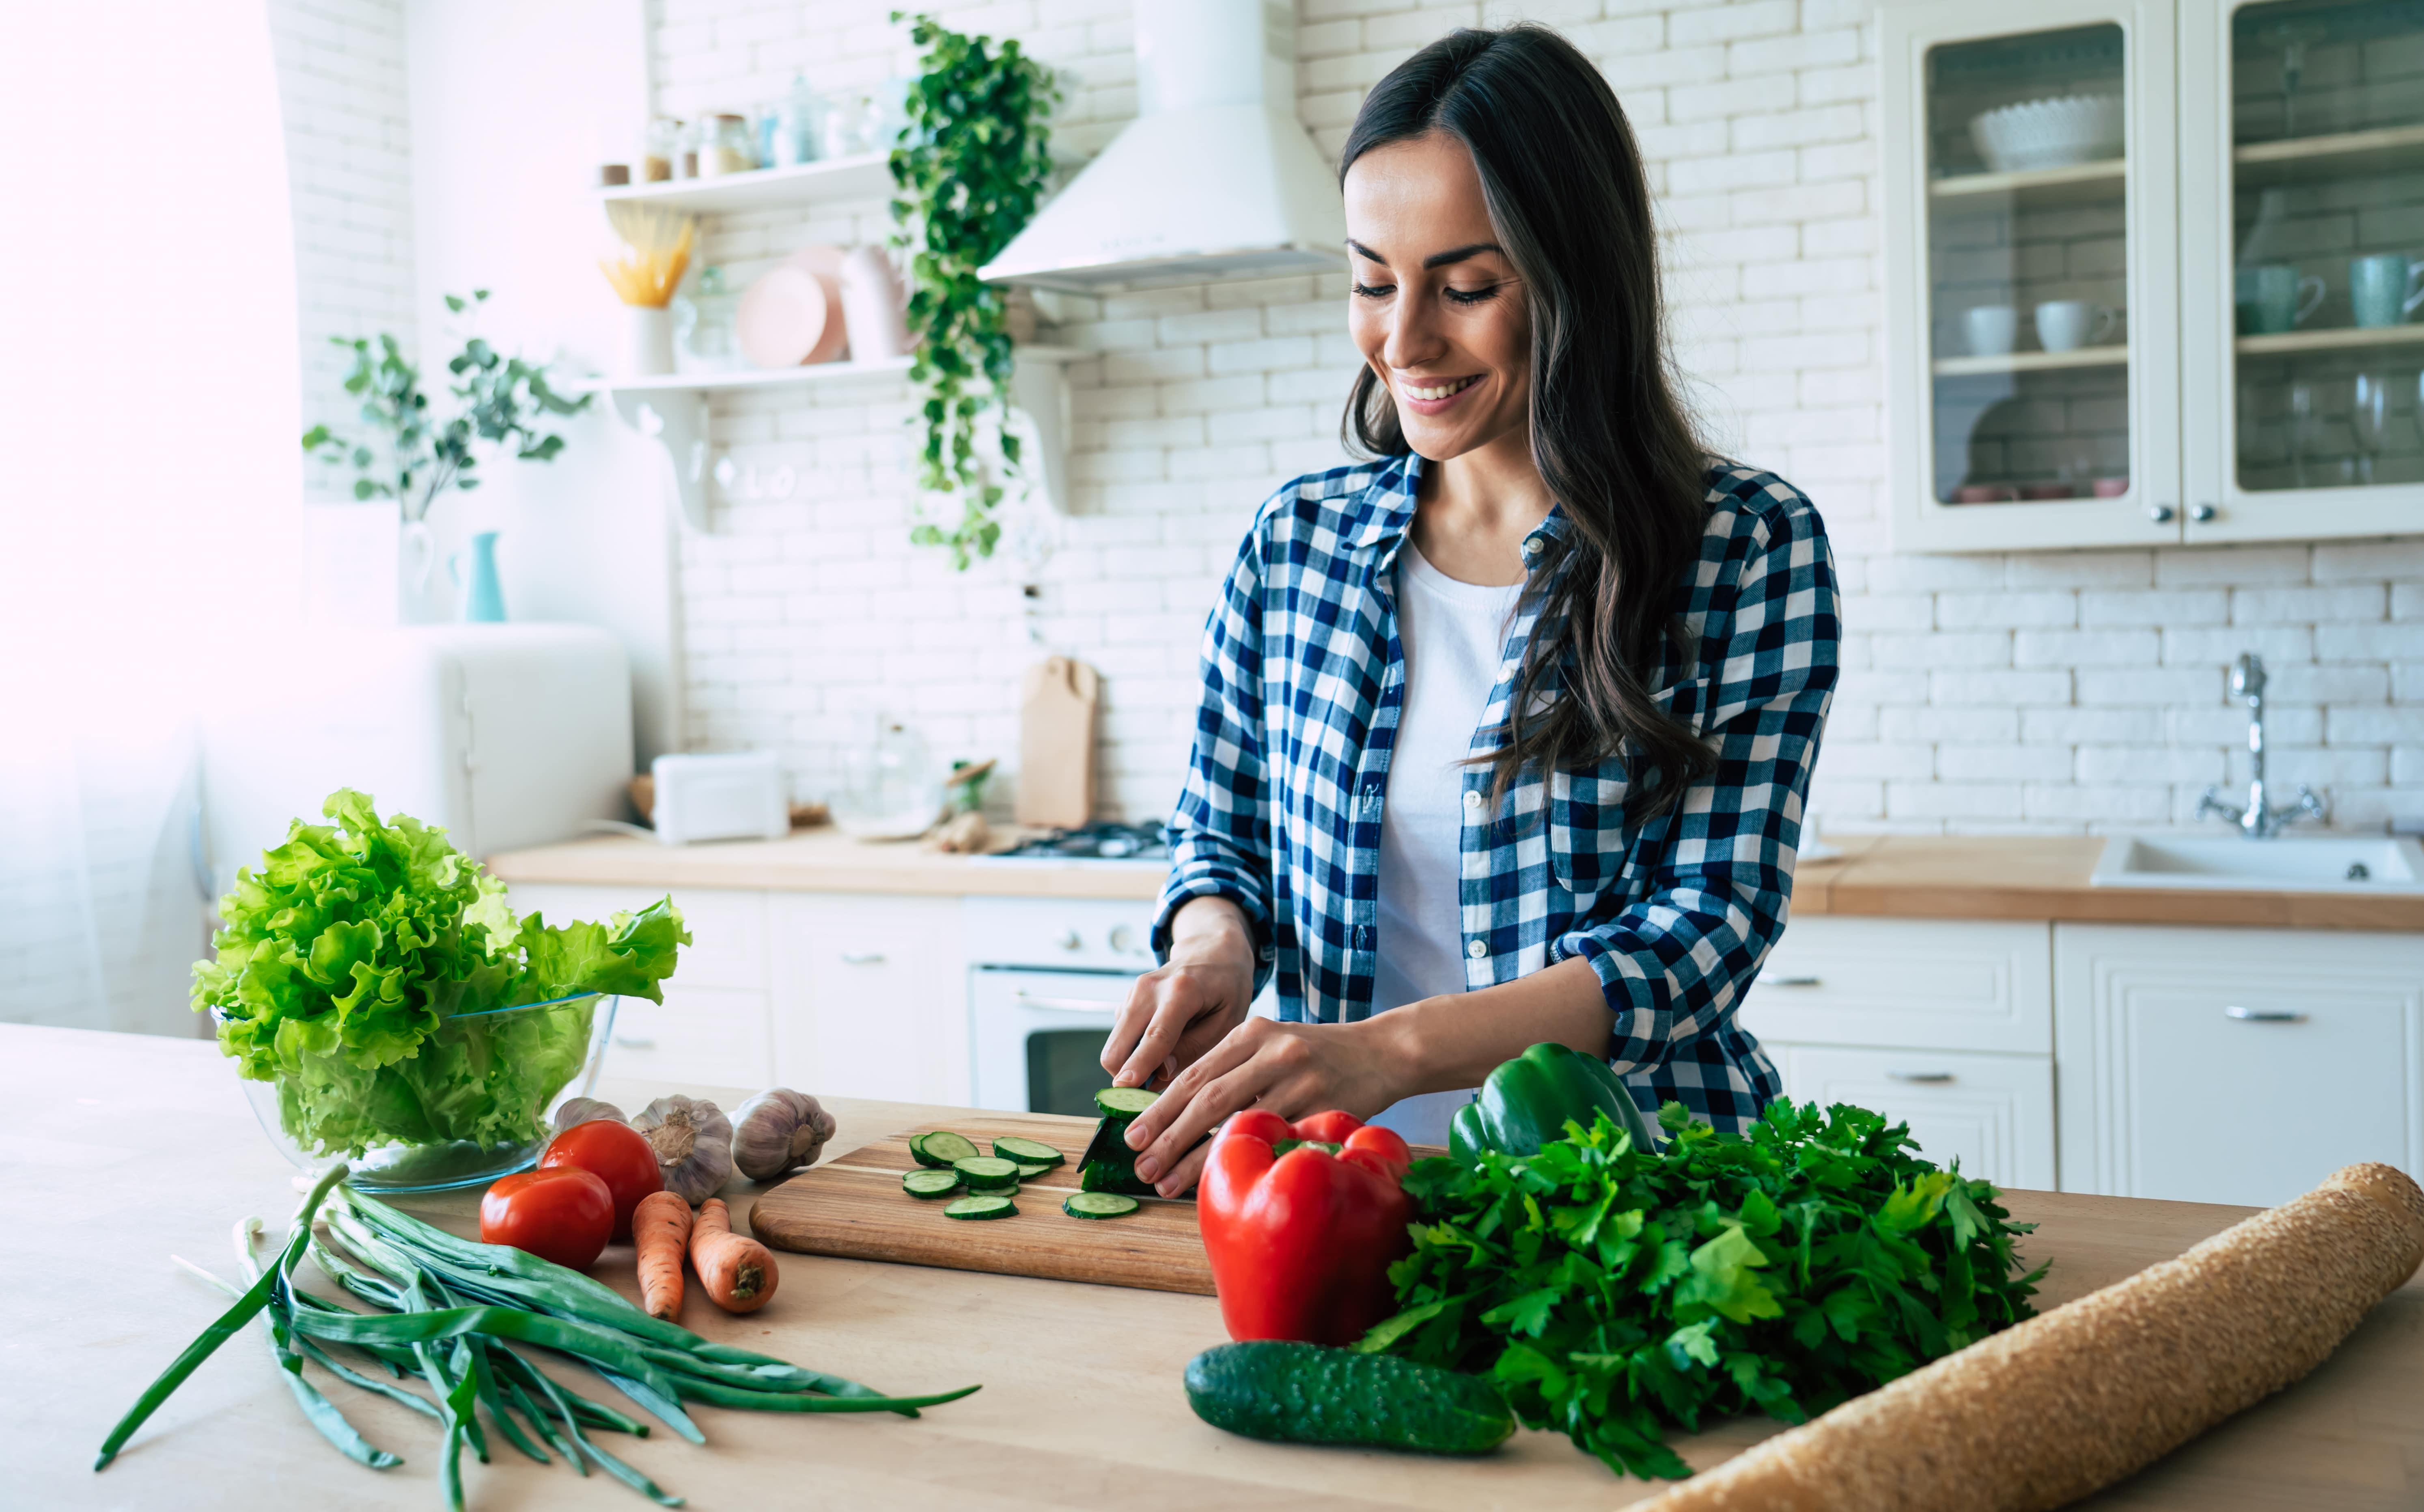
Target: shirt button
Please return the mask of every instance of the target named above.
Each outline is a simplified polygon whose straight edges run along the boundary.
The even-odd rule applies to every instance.
[[[1462,799],[1464,807],[1469,811],[1479,811],[1483,805],[1483,796],[1476,790],[1469,789],[1464,792]]]
[[[1469,958],[1479,959],[1488,954],[1488,947],[1482,940],[1473,939],[1468,942],[1466,951]]]

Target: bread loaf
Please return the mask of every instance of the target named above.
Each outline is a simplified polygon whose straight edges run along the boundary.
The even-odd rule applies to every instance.
[[[2371,1309],[2424,1264],[2424,1190],[2394,1167],[2370,1163],[2343,1169],[2311,1193],[2239,1223],[2182,1255],[1973,1345],[1778,1437],[1639,1505],[1656,1512],[2035,1512],[2064,1505],[2124,1477],[2315,1369]]]

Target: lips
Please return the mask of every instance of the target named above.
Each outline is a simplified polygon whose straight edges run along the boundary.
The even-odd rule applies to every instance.
[[[1400,379],[1398,386],[1401,396],[1417,401],[1435,402],[1451,398],[1480,380],[1478,374],[1447,380],[1435,385],[1420,386]]]

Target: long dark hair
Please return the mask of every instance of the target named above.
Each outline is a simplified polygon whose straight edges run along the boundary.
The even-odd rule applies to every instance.
[[[1499,30],[1459,29],[1426,47],[1388,74],[1364,99],[1341,156],[1340,176],[1366,151],[1440,131],[1464,144],[1475,163],[1497,239],[1523,283],[1531,315],[1531,450],[1535,463],[1573,529],[1535,565],[1525,594],[1539,610],[1491,768],[1499,797],[1526,769],[1576,771],[1623,754],[1631,769],[1627,809],[1637,818],[1664,812],[1715,759],[1693,729],[1656,705],[1648,690],[1666,636],[1688,661],[1691,652],[1672,596],[1707,526],[1706,452],[1675,392],[1663,339],[1660,282],[1646,173],[1622,108],[1598,70],[1562,36],[1534,24]],[[1409,450],[1391,392],[1367,364],[1355,380],[1341,430],[1348,446],[1372,456],[1404,455]]]

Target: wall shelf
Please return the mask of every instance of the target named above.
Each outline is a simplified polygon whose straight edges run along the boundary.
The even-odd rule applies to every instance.
[[[2128,345],[2099,345],[2057,352],[2033,351],[1997,355],[1937,358],[1931,367],[1936,376],[1942,377],[2047,371],[2127,364],[2129,358]]]
[[[719,215],[806,206],[817,203],[889,197],[894,187],[885,152],[872,152],[785,167],[763,169],[710,178],[669,181],[614,187],[599,191],[600,201],[638,201],[697,215]]]
[[[710,394],[803,386],[851,379],[903,376],[913,364],[906,357],[862,362],[836,362],[780,369],[630,377],[595,376],[568,379],[557,385],[561,392],[604,394],[627,426],[662,443],[672,470],[675,503],[685,525],[703,533],[708,527],[710,404]],[[1030,429],[1029,454],[1034,463],[1040,490],[1050,507],[1063,514],[1069,510],[1067,364],[1100,354],[1071,347],[1033,344],[1017,347],[1011,400]]]
[[[2424,125],[2375,129],[2245,144],[2235,148],[2232,156],[2237,174],[2245,178],[2285,180],[2319,169],[2355,174],[2424,166]]]
[[[1954,175],[1931,181],[1927,195],[1943,209],[1969,209],[1982,197],[2007,195],[2030,204],[2066,203],[2118,197],[2126,185],[2127,159],[2116,158],[2041,169]]]
[[[2237,337],[2235,350],[2244,356],[2285,355],[2322,351],[2360,349],[2424,343],[2424,323],[2379,327],[2343,327]]]

